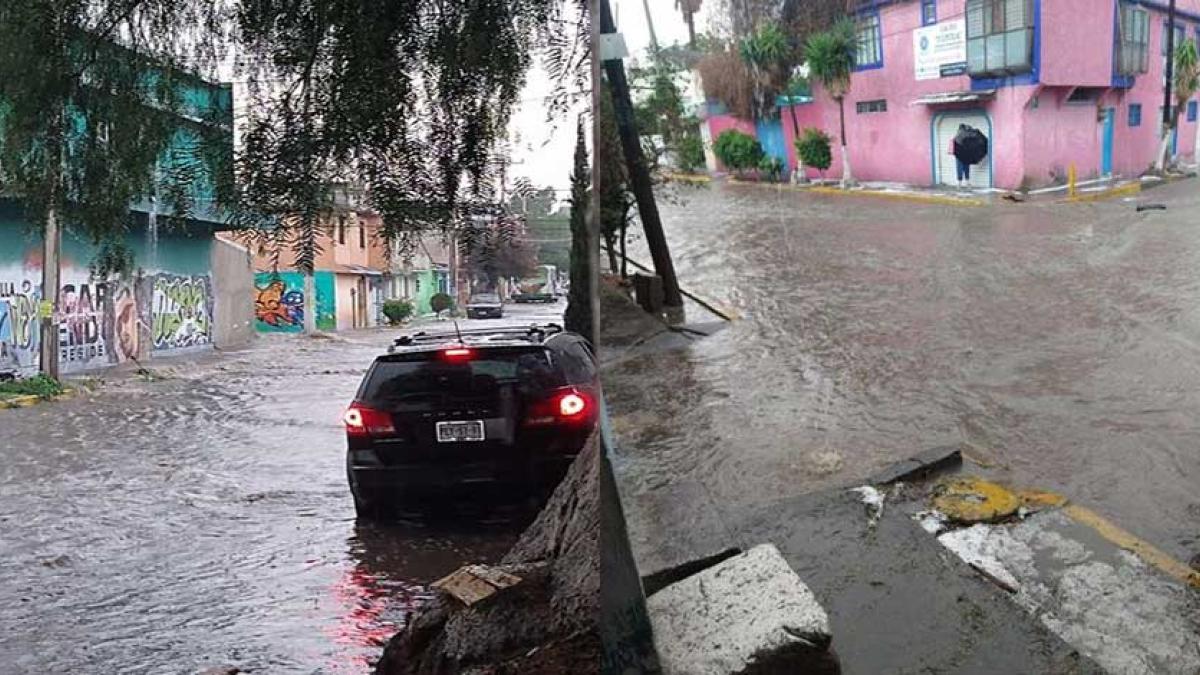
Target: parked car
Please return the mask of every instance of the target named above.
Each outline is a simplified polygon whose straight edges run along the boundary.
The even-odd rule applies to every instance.
[[[472,319],[495,318],[501,318],[503,315],[503,304],[498,294],[492,293],[485,293],[470,296],[467,306],[467,317]]]
[[[543,499],[556,487],[596,426],[598,378],[594,353],[585,339],[554,324],[542,325],[402,335],[388,353],[377,357],[365,375],[354,400],[345,413],[348,481],[358,516],[370,519],[394,505],[427,503],[435,498],[461,495],[468,503],[491,486],[510,496]]]

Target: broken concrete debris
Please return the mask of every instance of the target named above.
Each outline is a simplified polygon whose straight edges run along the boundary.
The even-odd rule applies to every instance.
[[[522,581],[520,577],[486,565],[477,564],[462,567],[431,585],[453,597],[466,606],[471,606],[494,595],[501,590],[514,586]]]

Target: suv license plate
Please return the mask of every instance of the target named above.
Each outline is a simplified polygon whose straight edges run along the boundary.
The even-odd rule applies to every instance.
[[[440,422],[436,423],[436,429],[438,442],[472,442],[485,440],[484,433],[484,424],[482,420],[474,421],[460,421]]]

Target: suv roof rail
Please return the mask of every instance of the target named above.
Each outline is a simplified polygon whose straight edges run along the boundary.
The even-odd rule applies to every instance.
[[[554,323],[532,324],[526,326],[508,326],[462,330],[430,332],[424,330],[399,336],[392,343],[396,346],[413,346],[424,343],[441,342],[452,340],[462,342],[465,337],[492,335],[509,335],[513,337],[525,337],[540,343],[550,336],[563,332],[563,326]]]

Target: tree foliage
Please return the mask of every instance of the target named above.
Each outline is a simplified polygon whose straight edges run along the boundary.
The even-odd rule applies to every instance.
[[[475,214],[493,211],[499,167],[496,154],[534,58],[539,51],[556,86],[547,108],[550,115],[560,114],[588,88],[590,31],[583,0],[476,0],[469,2],[419,0],[403,3],[349,3],[338,0],[244,0],[237,13],[239,32],[250,58],[244,66],[252,81],[242,152],[238,162],[240,227],[268,231],[282,219],[301,236],[293,241],[300,266],[308,269],[319,251],[306,234],[335,203],[331,186],[344,183],[361,186],[365,201],[382,215],[381,235],[388,240],[408,240],[425,231],[459,229]]]
[[[227,17],[220,4],[173,0],[25,0],[0,4],[0,191],[20,201],[34,226],[44,226],[50,208],[99,248],[92,271],[100,277],[127,270],[131,258],[123,243],[124,235],[134,224],[130,204],[156,198],[164,228],[182,222],[193,214],[202,191],[226,199],[230,164],[230,110],[215,106],[196,106],[201,83],[189,67],[214,61],[222,50],[221,29]],[[181,123],[183,114],[200,118],[190,124]]]
[[[805,47],[805,54],[811,77],[820,83],[832,97],[840,101],[848,91],[855,61],[855,53],[857,42],[853,23],[848,19],[841,19],[831,29],[810,36]]]
[[[589,216],[591,182],[584,124],[582,118],[578,124],[573,169],[571,176],[571,211],[570,222],[572,238],[569,300],[564,319],[566,328],[582,335],[594,344],[592,302],[592,266],[593,242],[589,234],[588,220]]]
[[[798,156],[803,164],[818,169],[822,173],[830,167],[832,162],[831,144],[832,140],[830,136],[822,130],[814,128],[806,128],[800,138],[796,140],[795,144]]]
[[[721,133],[714,143],[714,153],[717,157],[728,169],[739,172],[759,168],[760,163],[765,156],[760,142],[751,135],[731,129]]]
[[[493,222],[474,226],[475,236],[462,238],[462,249],[464,264],[475,279],[484,281],[493,289],[500,279],[527,277],[536,270],[538,263],[536,252],[523,223],[515,217],[505,215]]]

